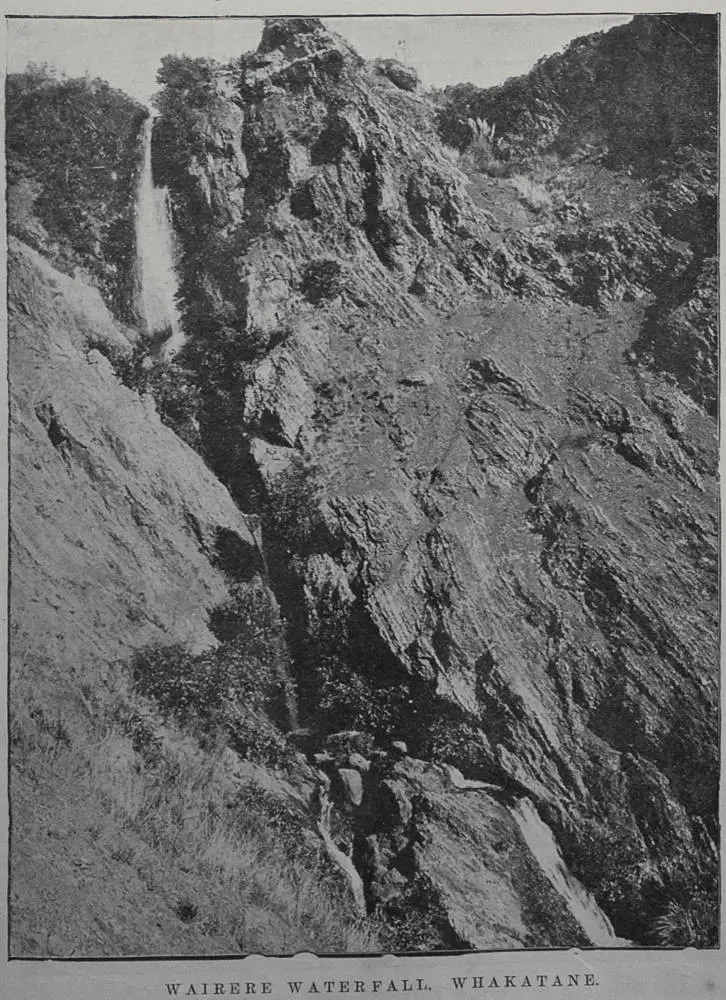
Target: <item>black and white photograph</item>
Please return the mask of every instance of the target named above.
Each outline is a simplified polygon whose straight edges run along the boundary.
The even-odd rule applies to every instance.
[[[405,955],[547,951],[718,949],[720,939],[719,500],[719,15],[686,13],[396,16],[8,17],[5,124],[9,419],[9,955],[13,960]],[[453,982],[451,995],[486,997],[501,987],[590,987],[595,974],[571,960],[561,980]],[[414,960],[405,979],[340,981],[337,993],[431,992]],[[169,971],[168,996],[202,994]],[[274,995],[325,993],[311,978]]]

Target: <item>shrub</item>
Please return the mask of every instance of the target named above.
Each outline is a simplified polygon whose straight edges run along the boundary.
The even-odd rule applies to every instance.
[[[396,722],[405,699],[405,691],[397,686],[386,688],[378,687],[341,661],[335,662],[329,660],[319,665],[320,685],[318,707],[320,724],[324,730],[356,729],[386,735],[396,729]]]
[[[572,871],[593,893],[601,907],[614,919],[626,913],[633,915],[633,927],[645,919],[642,909],[642,888],[651,875],[647,853],[636,837],[618,829],[613,830],[594,820],[584,820],[574,837],[568,837],[572,853],[567,860]]]
[[[654,921],[653,934],[655,944],[661,947],[683,948],[690,947],[713,947],[718,941],[719,919],[718,897],[712,892],[701,891],[693,895],[687,903],[671,900],[662,914]]]
[[[491,142],[486,139],[480,139],[469,147],[462,155],[461,166],[471,172],[478,172],[490,177],[504,177],[509,176],[512,170],[512,166],[509,161],[501,158],[497,155]]]
[[[427,750],[432,760],[450,764],[467,769],[486,767],[490,759],[482,734],[472,725],[465,722],[447,718],[435,718],[427,728]]]
[[[219,712],[227,713],[236,705],[244,705],[246,709],[257,710],[265,708],[276,679],[274,669],[269,662],[247,654],[243,639],[194,656],[180,645],[146,647],[135,655],[133,662],[134,678],[141,693],[153,698],[166,713],[173,714],[183,720],[204,718],[211,722]]]
[[[697,837],[697,849],[693,857],[671,860],[663,880],[667,883],[667,900],[661,912],[654,920],[651,935],[654,943],[661,947],[713,947],[718,944],[720,907],[719,892],[720,868],[718,849],[703,828],[702,837]]]
[[[147,378],[147,391],[153,396],[160,418],[165,425],[169,427],[183,440],[193,448],[199,448],[200,438],[196,417],[200,401],[200,394],[190,372],[173,361],[156,360],[149,368]]]
[[[132,661],[133,678],[139,692],[153,699],[165,713],[184,723],[198,727],[205,733],[221,730],[241,755],[273,764],[281,763],[289,752],[284,738],[270,719],[275,718],[292,722],[295,716],[295,695],[288,671],[288,656],[284,638],[284,627],[274,600],[264,586],[259,582],[235,585],[228,601],[210,613],[210,626],[221,641],[219,647],[194,655],[182,644],[152,645],[137,652]]]
[[[148,767],[158,766],[163,760],[163,741],[153,717],[128,708],[126,711],[117,711],[117,721],[124,735],[130,737],[132,749],[140,756]]]
[[[154,699],[166,713],[177,714],[182,718],[186,717],[199,699],[200,682],[194,675],[194,658],[183,644],[178,643],[167,645],[158,644],[145,647],[134,654],[132,661],[132,676],[137,687],[141,693]]]
[[[295,460],[287,470],[278,475],[268,488],[269,500],[267,516],[273,533],[289,550],[305,554],[327,549],[332,540],[321,511],[318,486],[316,481],[314,467]]]
[[[95,350],[107,358],[116,376],[123,385],[141,394],[147,391],[148,385],[148,368],[150,361],[146,345],[142,342],[137,342],[129,351],[109,342],[105,338],[91,336],[86,342],[86,348],[88,352]]]
[[[278,608],[266,587],[258,581],[250,584],[238,584],[230,589],[230,597],[209,612],[209,628],[221,643],[231,643],[241,638],[245,642],[247,650],[260,656],[269,655],[286,656],[282,640],[283,628]]]
[[[353,751],[365,757],[371,753],[375,745],[374,737],[368,732],[357,730],[347,730],[334,733],[326,740],[325,747],[337,760],[344,761]]]
[[[198,913],[198,905],[193,902],[189,897],[185,896],[180,899],[175,910],[176,914],[183,923],[190,923],[195,919]]]
[[[249,665],[240,675],[254,674],[255,690],[246,690],[250,705],[273,713],[276,717],[295,716],[295,689],[290,677],[290,662],[285,636],[285,624],[281,618],[278,606],[267,587],[258,578],[250,583],[233,585],[229,599],[212,610],[209,617],[209,628],[222,644],[218,653],[222,658],[239,658]]]
[[[275,796],[254,781],[242,787],[230,807],[245,813],[252,813],[265,817],[268,829],[275,832],[283,843],[289,858],[307,862],[311,867],[315,865],[318,859],[316,850],[305,839],[306,824],[300,811],[287,801]]]
[[[340,294],[342,287],[342,266],[339,261],[332,259],[322,259],[309,262],[307,266],[302,279],[301,289],[306,298],[313,303],[317,303],[325,299],[331,299]]]

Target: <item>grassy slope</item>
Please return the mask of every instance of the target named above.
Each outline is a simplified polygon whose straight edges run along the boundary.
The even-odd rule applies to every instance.
[[[150,406],[115,384],[108,368],[86,353],[88,339],[122,337],[98,297],[77,279],[64,278],[36,255],[15,245],[11,263],[11,345],[13,404],[13,595],[11,685],[11,951],[14,956],[167,954],[363,950],[376,947],[371,928],[358,926],[346,890],[320,853],[298,806],[310,789],[293,790],[271,772],[242,763],[211,734],[181,732],[165,724],[153,705],[133,694],[126,656],[155,636],[211,642],[203,624],[205,607],[224,597],[226,586],[213,557],[214,525],[236,525],[233,503],[200,460],[159,423]],[[60,442],[41,421],[54,412]],[[164,580],[173,580],[182,593],[165,591]],[[311,780],[303,767],[297,783]]]
[[[345,890],[328,867],[289,801],[234,773],[236,757],[220,745],[202,749],[196,739],[160,722],[150,705],[132,694],[118,674],[97,685],[90,700],[73,690],[63,667],[33,656],[14,668],[12,690],[12,831],[11,952],[16,956],[58,955],[230,954],[255,952],[360,951],[377,948],[373,930],[352,918]]]

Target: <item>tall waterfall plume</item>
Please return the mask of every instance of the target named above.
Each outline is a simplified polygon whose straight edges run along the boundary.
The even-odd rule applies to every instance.
[[[175,298],[178,284],[174,263],[175,248],[168,188],[154,186],[152,171],[152,143],[153,117],[149,116],[144,125],[144,148],[143,165],[138,187],[136,216],[137,238],[137,309],[149,339],[157,346],[162,357],[169,358],[178,352],[185,339]]]

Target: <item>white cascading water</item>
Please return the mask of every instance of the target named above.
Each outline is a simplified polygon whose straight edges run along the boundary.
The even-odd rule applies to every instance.
[[[632,945],[630,941],[617,937],[610,921],[600,908],[594,898],[572,874],[565,864],[551,830],[540,818],[531,802],[524,797],[511,810],[527,845],[539,864],[542,871],[553,887],[566,902],[570,911],[595,946],[604,947],[614,947]]]
[[[320,814],[316,825],[329,858],[342,872],[350,888],[357,912],[361,916],[365,916],[367,912],[363,882],[351,858],[336,845],[331,834],[331,817],[333,806],[329,798],[329,780],[323,772],[318,772],[319,781],[318,792],[320,804]]]
[[[175,297],[178,285],[174,264],[174,241],[168,188],[154,186],[152,171],[152,141],[153,119],[150,115],[144,125],[144,148],[143,165],[138,187],[136,221],[138,282],[137,291],[137,309],[151,343],[158,344],[161,356],[168,359],[178,352],[185,340]]]

